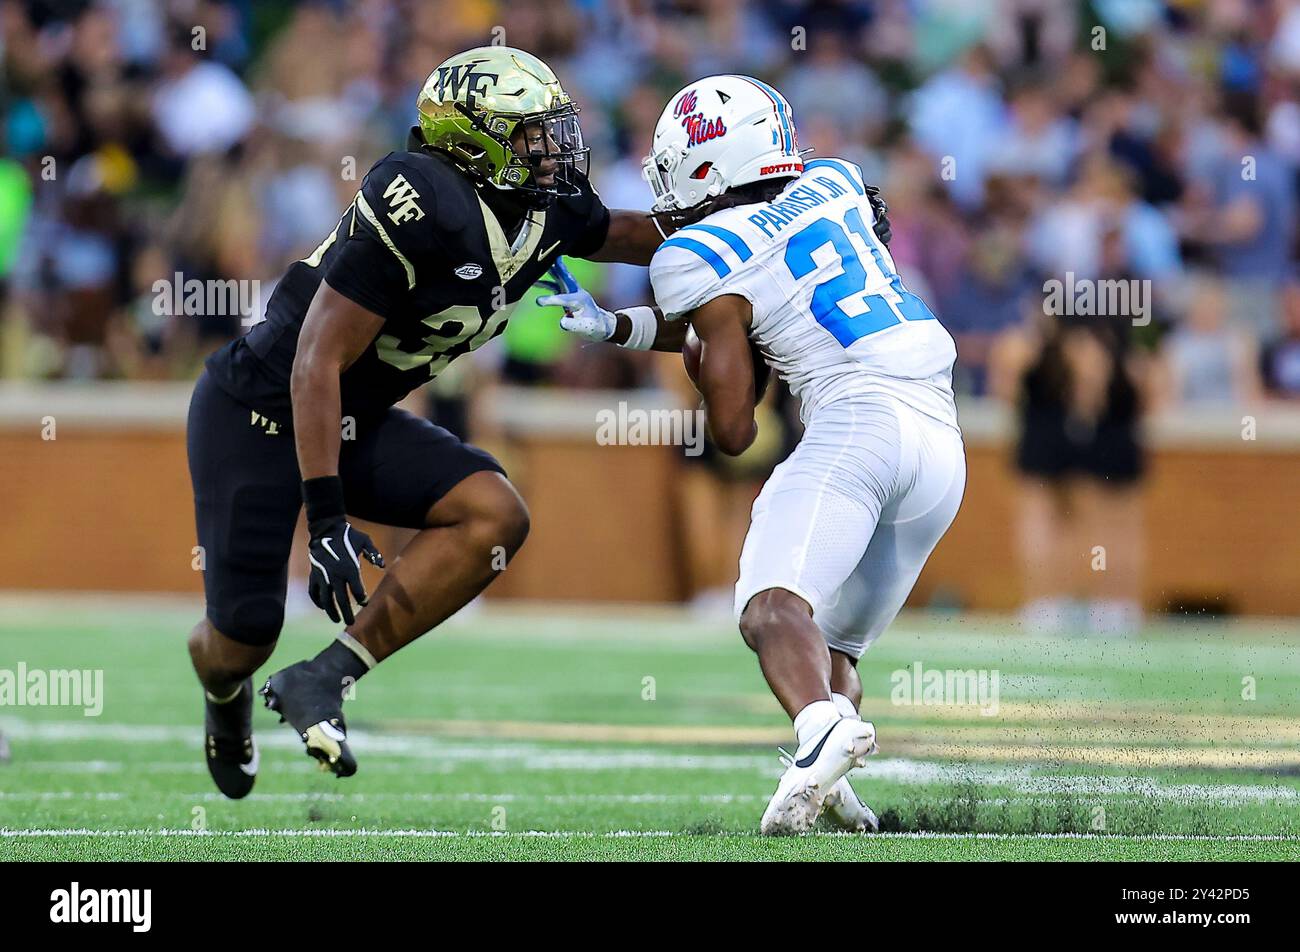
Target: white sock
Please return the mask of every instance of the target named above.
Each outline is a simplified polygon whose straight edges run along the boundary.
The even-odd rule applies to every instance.
[[[809,704],[799,711],[794,720],[794,727],[798,741],[801,746],[822,733],[832,723],[840,719],[841,715],[833,701],[829,700],[819,700]]]
[[[860,719],[860,715],[859,711],[850,698],[845,695],[838,693],[832,693],[832,700],[839,714],[843,717],[847,717]]]

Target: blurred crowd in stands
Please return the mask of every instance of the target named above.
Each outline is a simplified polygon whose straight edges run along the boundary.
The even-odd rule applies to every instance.
[[[256,279],[266,295],[288,263],[309,253],[332,228],[371,163],[404,142],[418,88],[434,65],[456,50],[495,41],[532,50],[550,62],[580,105],[595,181],[609,206],[647,207],[639,165],[666,97],[693,77],[730,70],[758,75],[778,85],[794,105],[801,145],[856,161],[892,207],[893,254],[906,283],[928,300],[959,341],[958,389],[976,396],[1006,388],[1025,339],[1048,340],[1057,332],[1043,307],[1045,279],[1150,281],[1145,320],[1118,316],[1126,348],[1144,357],[1143,397],[1149,402],[1232,405],[1300,396],[1300,307],[1295,210],[1300,157],[1300,0],[520,0],[344,0],[291,3],[250,0],[0,0],[0,377],[29,379],[189,379],[206,353],[241,330],[252,316],[227,313],[171,314],[158,306],[157,281]],[[493,377],[533,385],[632,386],[650,383],[663,365],[612,348],[576,347],[549,314],[524,305],[500,345],[468,364]],[[579,274],[607,307],[643,302],[649,293],[643,269],[582,264]]]

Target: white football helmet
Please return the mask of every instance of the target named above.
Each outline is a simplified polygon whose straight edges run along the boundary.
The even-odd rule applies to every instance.
[[[789,104],[772,86],[747,76],[730,74],[708,77],[689,84],[670,99],[655,128],[651,150],[643,162],[643,174],[654,195],[654,213],[682,211],[738,185],[770,179],[799,176],[804,168]]]

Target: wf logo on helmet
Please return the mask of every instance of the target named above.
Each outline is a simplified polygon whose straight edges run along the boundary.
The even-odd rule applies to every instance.
[[[477,96],[484,92],[483,85],[488,82],[495,83],[499,77],[496,73],[476,72],[477,63],[438,67],[437,95],[441,99],[446,99],[447,87],[450,86],[450,97],[454,100],[459,99],[462,89],[465,89],[465,103],[472,107]]]

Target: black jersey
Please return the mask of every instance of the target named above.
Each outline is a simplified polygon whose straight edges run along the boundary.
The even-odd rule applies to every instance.
[[[472,182],[445,157],[430,151],[394,151],[373,166],[334,230],[310,256],[291,265],[268,302],[267,319],[213,355],[206,364],[214,380],[240,402],[283,424],[291,423],[290,378],[300,328],[320,281],[381,317],[385,322],[378,336],[341,376],[342,415],[368,416],[388,408],[439,373],[452,360],[475,349],[502,332],[514,306],[560,255],[589,256],[605,242],[610,215],[586,178],[575,174],[578,195],[557,197],[547,209],[528,211],[514,238],[506,234]]]

